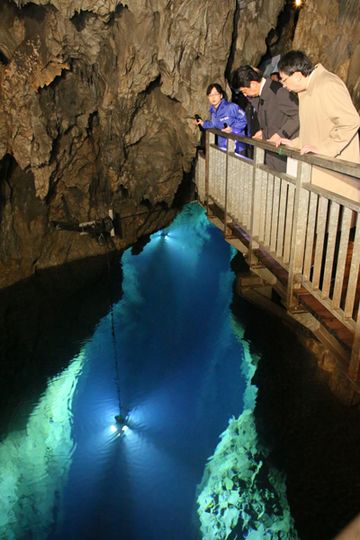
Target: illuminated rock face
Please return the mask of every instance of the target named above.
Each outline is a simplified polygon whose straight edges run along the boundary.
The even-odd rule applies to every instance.
[[[299,48],[307,52],[315,63],[320,62],[329,70],[336,73],[347,85],[358,110],[360,106],[360,33],[359,4],[358,0],[348,0],[341,2],[322,0],[306,0],[304,7],[301,11],[293,43],[294,48]]]
[[[206,116],[208,107],[205,91],[208,84],[214,81],[224,84],[239,7],[235,0],[222,0],[220,10],[218,3],[177,0],[170,1],[64,0],[4,0],[0,7],[0,204],[0,286],[7,285],[42,268],[52,266],[112,249],[121,249],[134,242],[139,237],[167,224],[174,214],[169,211],[180,184],[191,170],[200,134],[191,119],[195,113]],[[138,216],[122,221],[122,235],[104,247],[91,237],[80,237],[72,232],[58,231],[48,225],[52,221],[87,221],[106,216],[110,207],[122,216]],[[263,25],[259,39],[263,41],[274,19]],[[276,8],[271,10],[276,19]]]

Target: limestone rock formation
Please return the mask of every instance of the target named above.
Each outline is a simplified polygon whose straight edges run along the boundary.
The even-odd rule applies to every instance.
[[[113,249],[119,249],[135,241],[138,236],[165,224],[173,214],[168,212],[185,174],[190,172],[199,134],[190,119],[196,111],[206,115],[207,105],[203,90],[212,79],[224,84],[224,73],[230,49],[236,1],[224,0],[220,11],[217,3],[177,0],[170,2],[163,0],[141,1],[38,0],[34,2],[6,0],[0,7],[1,98],[0,103],[0,209],[0,286],[29,275],[37,269]],[[121,216],[130,216],[122,222],[122,235],[104,247],[96,239],[53,228],[48,224],[52,221],[82,222],[105,217],[110,207]]]
[[[304,49],[310,56],[314,62],[321,62],[329,70],[336,73],[347,85],[357,107],[360,108],[360,29],[359,6],[358,0],[307,0],[305,5],[300,14],[293,43],[294,48]]]
[[[200,134],[191,121],[194,113],[207,114],[206,86],[213,81],[226,85],[225,75],[240,63],[258,64],[266,49],[266,36],[275,29],[284,6],[288,8],[290,0],[229,0],[200,2],[194,0],[3,0],[0,5],[0,288],[30,275],[36,270],[126,247],[145,235],[167,224],[177,211],[173,207],[177,192],[190,177]],[[331,1],[306,0],[302,9],[293,45],[303,47],[341,75],[358,98],[360,90],[358,72],[360,54],[358,20],[355,16],[357,0]],[[103,218],[113,209],[119,223],[119,235],[100,244],[97,237],[54,228],[51,224],[58,222],[75,224]],[[339,23],[344,31],[338,32]],[[327,32],[323,32],[325,20]]]
[[[258,65],[267,48],[265,39],[271,29],[276,27],[278,16],[284,5],[284,0],[273,0],[270,2],[266,0],[240,0],[239,5],[239,10],[236,34],[235,51],[233,65],[235,67],[241,64],[250,64],[256,66]]]

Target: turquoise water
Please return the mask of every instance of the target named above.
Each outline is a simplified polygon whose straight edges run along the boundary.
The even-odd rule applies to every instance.
[[[282,477],[263,465],[267,452],[258,445],[252,413],[257,391],[249,382],[257,365],[243,339],[242,330],[231,314],[233,274],[230,269],[232,250],[218,230],[210,224],[199,205],[188,205],[169,228],[154,235],[138,256],[127,250],[122,257],[123,296],[99,322],[91,338],[84,342],[67,367],[49,380],[45,392],[33,401],[31,412],[22,423],[22,427],[6,434],[0,443],[0,538],[8,540],[51,539],[193,540],[226,538],[233,526],[243,527],[243,538],[296,538],[289,515]],[[113,421],[120,408],[128,414],[127,431],[123,433]],[[246,485],[246,493],[240,498],[235,494]],[[256,519],[246,517],[246,507],[252,516],[257,513]],[[266,501],[270,501],[275,513],[270,512]],[[278,537],[271,532],[275,523]]]

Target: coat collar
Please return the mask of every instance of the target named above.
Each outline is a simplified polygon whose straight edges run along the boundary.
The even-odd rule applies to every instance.
[[[306,95],[311,95],[317,83],[317,78],[318,80],[319,75],[326,71],[326,70],[321,63],[317,64],[312,72],[309,76],[309,82],[306,90],[305,91]]]

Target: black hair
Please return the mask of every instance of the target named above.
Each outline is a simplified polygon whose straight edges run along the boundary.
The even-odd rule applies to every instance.
[[[211,83],[207,88],[206,93],[207,97],[211,92],[214,88],[215,88],[218,93],[224,96],[224,91],[221,85],[217,83]]]
[[[236,89],[243,87],[250,87],[251,81],[261,82],[263,75],[261,71],[249,65],[243,65],[234,71],[232,75],[232,87]]]
[[[297,50],[293,50],[281,56],[278,65],[278,70],[284,73],[289,76],[296,72],[300,72],[304,76],[306,77],[310,75],[314,68],[313,64],[308,57],[303,51]]]

